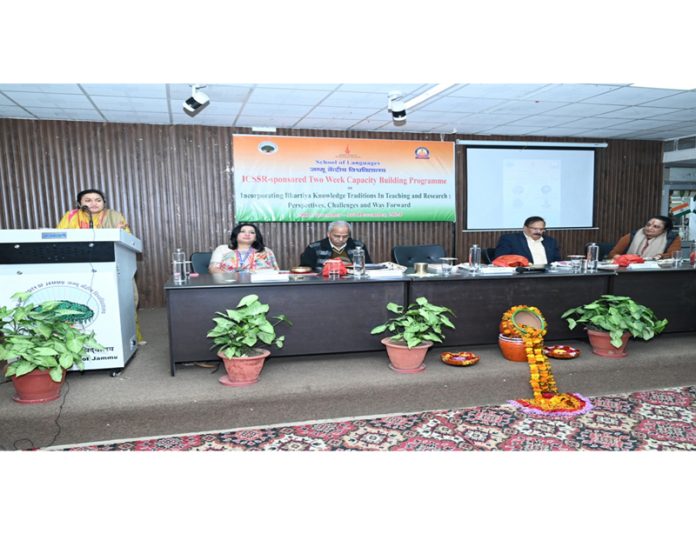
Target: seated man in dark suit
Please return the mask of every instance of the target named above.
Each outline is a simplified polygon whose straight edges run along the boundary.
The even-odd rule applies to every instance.
[[[356,239],[351,238],[351,224],[345,221],[334,221],[328,225],[327,237],[321,240],[309,244],[301,256],[300,261],[300,265],[309,267],[316,271],[321,272],[324,264],[328,259],[335,258],[340,258],[344,263],[352,264],[354,251],[357,247],[361,247],[364,252],[366,263],[371,263],[371,259],[368,252],[367,248],[363,242]]]
[[[555,261],[559,261],[561,257],[557,243],[555,239],[548,236],[544,237],[546,223],[542,217],[536,216],[532,216],[525,220],[522,232],[518,232],[513,234],[506,234],[501,236],[495,250],[495,257],[512,254],[526,257],[531,264],[547,264]]]

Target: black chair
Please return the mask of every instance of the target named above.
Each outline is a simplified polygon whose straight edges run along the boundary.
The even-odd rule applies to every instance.
[[[483,253],[484,257],[483,256],[482,261],[486,262],[488,264],[492,264],[493,260],[495,257],[495,247],[489,247],[483,249]]]
[[[407,267],[412,267],[414,263],[418,262],[435,263],[440,263],[442,257],[446,255],[444,248],[440,245],[436,244],[430,244],[428,245],[413,245],[397,246],[393,247],[391,254],[393,263],[394,262]]]
[[[614,246],[614,243],[601,242],[597,242],[599,249],[599,259],[600,261],[605,259]],[[590,243],[586,243],[585,250],[586,250]]]
[[[208,273],[208,267],[213,252],[195,252],[191,254],[191,260],[192,268],[194,272],[200,274],[204,274]]]
[[[597,243],[599,247],[599,259],[602,260],[607,259],[608,253],[613,249],[614,245],[614,243]]]

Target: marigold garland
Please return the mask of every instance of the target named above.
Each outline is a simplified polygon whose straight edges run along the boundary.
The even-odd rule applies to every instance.
[[[522,337],[520,333],[515,327],[513,318],[517,312],[526,311],[540,317],[545,324],[540,310],[533,306],[521,305],[517,305],[510,308],[503,314],[500,325],[500,331],[505,337],[514,338],[520,338]],[[546,332],[544,329],[544,335]]]
[[[542,314],[538,308],[521,305],[514,306],[504,313],[501,322],[501,330],[505,336],[522,338],[530,371],[530,384],[534,395],[534,399],[520,399],[510,402],[526,412],[543,415],[570,416],[585,413],[592,408],[590,401],[581,395],[572,393],[559,393],[547,356],[543,352],[543,341],[546,333],[546,329],[518,323],[514,320],[515,312],[525,310],[538,316],[540,324],[546,324]]]

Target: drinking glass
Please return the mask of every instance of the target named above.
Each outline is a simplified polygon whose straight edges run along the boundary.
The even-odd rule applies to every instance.
[[[339,277],[339,268],[337,264],[332,263],[329,268],[329,279],[334,280],[338,279]]]
[[[568,257],[571,263],[572,272],[577,273],[583,272],[582,271],[583,260],[585,260],[585,255],[569,255]]]
[[[442,257],[441,260],[441,271],[443,276],[448,276],[452,273],[453,267],[457,259],[452,257]]]
[[[683,254],[681,250],[677,250],[672,252],[671,257],[673,261],[674,265],[674,267],[680,267],[683,260]]]

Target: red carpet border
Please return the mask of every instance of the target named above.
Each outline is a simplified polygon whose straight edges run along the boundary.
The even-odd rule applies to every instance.
[[[239,429],[226,431],[54,447],[46,450],[77,451],[449,451],[660,451],[677,451],[696,450],[696,386],[683,387],[590,398],[594,408],[587,413],[573,417],[551,417],[524,413],[510,404],[370,417],[330,420],[310,423]]]

